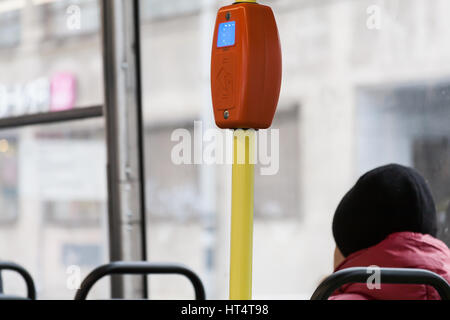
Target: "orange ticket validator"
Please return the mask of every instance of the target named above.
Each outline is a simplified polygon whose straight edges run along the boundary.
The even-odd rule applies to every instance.
[[[237,3],[221,8],[218,13],[215,27],[212,54],[211,71],[211,88],[215,120],[218,127],[224,129],[265,129],[271,126],[278,103],[281,85],[282,71],[282,62],[280,41],[277,26],[274,15],[270,7],[254,3]]]

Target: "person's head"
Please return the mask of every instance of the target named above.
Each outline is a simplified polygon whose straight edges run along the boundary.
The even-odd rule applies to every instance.
[[[392,233],[406,231],[432,235],[436,237],[437,229],[437,221],[435,204],[430,190],[424,178],[414,169],[394,164],[377,168],[363,175],[344,197],[341,201],[336,210],[333,221],[332,229],[337,248],[335,255],[335,263],[355,252],[375,245],[383,240]]]

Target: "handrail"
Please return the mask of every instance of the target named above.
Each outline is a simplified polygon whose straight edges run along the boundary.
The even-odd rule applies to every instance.
[[[31,300],[36,300],[36,291],[33,279],[32,278],[28,271],[19,265],[11,262],[0,262],[0,272],[4,270],[9,271],[13,271],[19,274],[24,279],[27,289],[27,298]],[[9,297],[9,299],[14,299],[13,297]],[[0,296],[0,300],[2,300],[2,296]],[[5,295],[3,295],[3,297],[8,297]],[[18,298],[16,299],[20,299],[22,298]]]
[[[40,125],[79,120],[101,117],[103,116],[103,106],[97,104],[96,106],[80,107],[68,110],[51,112],[46,112],[6,117],[0,117],[0,130],[36,125]]]
[[[432,286],[439,294],[443,300],[450,300],[450,286],[444,278],[430,271],[421,269],[380,268],[380,276],[382,284],[420,284]],[[324,280],[315,291],[310,300],[326,300],[338,289],[345,284],[356,283],[365,283],[371,275],[369,271],[373,268],[358,267],[356,268],[350,268],[341,270],[334,273]]]
[[[191,270],[181,265],[173,264],[160,264],[144,262],[124,262],[113,262],[99,267],[95,269],[85,278],[75,296],[75,300],[85,300],[89,292],[97,281],[106,276],[111,275],[128,275],[137,274],[141,275],[160,274],[165,274],[182,275],[188,278],[194,287],[196,300],[205,300],[206,297],[203,285],[199,277]]]

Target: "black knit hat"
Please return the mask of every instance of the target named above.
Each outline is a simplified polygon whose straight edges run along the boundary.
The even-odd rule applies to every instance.
[[[344,256],[374,245],[382,241],[389,235],[396,232],[407,231],[414,232],[436,236],[437,230],[437,221],[435,204],[430,190],[424,178],[415,170],[407,167],[392,164],[372,170],[361,177],[353,188],[342,199],[335,213],[333,221],[333,235],[337,246]]]

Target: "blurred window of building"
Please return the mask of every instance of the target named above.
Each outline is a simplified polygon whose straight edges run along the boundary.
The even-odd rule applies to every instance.
[[[422,84],[389,86],[360,89],[357,95],[358,117],[358,161],[360,173],[383,164],[396,162],[416,168],[426,179],[430,186],[436,203],[439,221],[439,237],[450,246],[450,218],[449,214],[450,202],[450,128],[448,124],[450,117],[450,111],[448,107],[450,100],[450,85],[446,83],[431,83],[426,82]]]
[[[156,126],[147,126],[145,135],[146,153],[145,161],[146,183],[146,192],[147,210],[152,220],[157,221],[181,222],[190,221],[198,221],[200,217],[198,200],[200,196],[199,192],[198,183],[199,167],[192,165],[183,165],[179,166],[174,164],[170,161],[170,156],[172,145],[169,143],[172,132],[178,128],[170,124],[160,124]],[[187,130],[193,135],[193,122],[182,126]],[[158,150],[157,154],[152,151]]]
[[[64,228],[100,228],[102,217],[106,212],[106,182],[104,168],[106,161],[104,133],[100,126],[93,127],[72,127],[64,128],[60,127],[56,130],[42,130],[36,133],[35,137],[38,142],[38,159],[37,164],[41,182],[40,188],[43,210],[43,218],[46,224]]]
[[[18,155],[17,138],[13,136],[12,135],[0,135],[0,209],[0,225],[10,225],[14,223],[18,216],[18,179],[18,170],[17,161]]]
[[[202,0],[169,0],[171,1],[163,0],[141,0],[141,10],[143,19],[145,20],[164,19],[197,13],[201,10],[202,6]]]
[[[79,36],[96,34],[100,27],[100,6],[98,0],[54,0],[39,6],[41,20],[45,27],[44,38],[47,40],[64,40]]]
[[[14,0],[1,0],[0,3],[0,49],[7,48],[15,47],[20,44],[21,38],[21,10],[14,4]]]
[[[290,108],[281,108],[277,113],[271,128],[279,131],[279,155],[278,172],[273,175],[261,175],[260,173],[262,168],[269,167],[260,163],[256,166],[255,181],[255,219],[278,220],[276,219],[296,218],[300,217],[299,198],[300,167],[299,154],[299,136],[298,115],[299,111],[297,105]],[[271,165],[275,169],[274,157],[276,157],[275,152],[271,143],[271,134],[269,132],[267,142],[267,156],[273,157]],[[281,192],[274,192],[274,190],[285,190]]]

